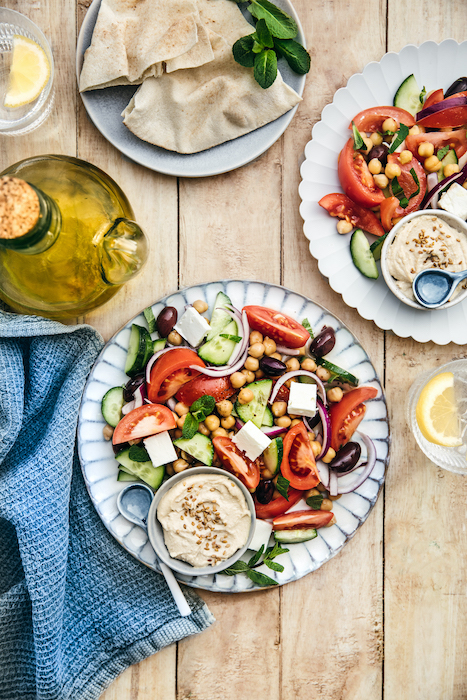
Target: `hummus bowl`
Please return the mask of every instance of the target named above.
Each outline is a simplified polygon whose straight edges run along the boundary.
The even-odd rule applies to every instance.
[[[188,469],[169,478],[155,494],[148,516],[148,535],[151,543],[158,557],[174,571],[190,576],[201,576],[217,573],[227,568],[240,558],[246,551],[252,539],[254,533],[256,520],[254,503],[250,493],[241,481],[227,471],[214,467],[200,466]],[[195,566],[179,558],[172,557],[167,546],[163,527],[158,518],[158,510],[161,506],[161,502],[169,492],[180,492],[180,486],[185,482],[193,481],[197,477],[221,477],[230,481],[236,487],[234,491],[240,496],[240,500],[245,502],[246,508],[249,512],[249,528],[243,528],[242,544],[229,558],[225,558],[214,565],[200,566]],[[195,540],[190,546],[196,548]],[[186,528],[184,534],[188,534]],[[177,518],[181,517],[177,513]]]
[[[456,272],[467,268],[467,225],[465,221],[450,213],[440,209],[415,211],[402,218],[389,233],[383,245],[381,253],[381,269],[385,282],[393,294],[405,304],[415,309],[425,311],[436,311],[450,308],[467,298],[467,288],[463,288],[466,282],[459,284],[450,300],[441,306],[434,308],[427,308],[416,301],[411,291],[411,281],[420,270],[438,267]],[[434,264],[424,263],[431,256]]]

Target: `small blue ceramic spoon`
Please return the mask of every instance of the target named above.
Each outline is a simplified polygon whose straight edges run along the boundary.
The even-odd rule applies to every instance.
[[[446,303],[452,295],[455,289],[460,282],[467,278],[467,270],[461,271],[456,273],[437,268],[431,268],[420,271],[415,277],[412,285],[414,296],[419,303],[427,308],[434,309]]]
[[[154,495],[152,490],[144,484],[135,483],[130,484],[121,491],[117,498],[117,507],[123,517],[140,527],[147,532],[147,520],[149,511]],[[181,616],[186,616],[190,614],[191,610],[172,571],[165,563],[158,559],[158,563],[180,612]]]

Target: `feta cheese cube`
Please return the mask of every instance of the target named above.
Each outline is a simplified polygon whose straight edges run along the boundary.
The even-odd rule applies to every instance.
[[[253,461],[268,447],[271,441],[252,421],[247,421],[232,439],[239,449],[244,452],[249,459]]]
[[[441,208],[465,220],[467,219],[467,190],[458,183],[453,183],[446,192],[441,195],[438,203]]]
[[[177,455],[168,431],[165,431],[147,438],[143,440],[144,445],[148,453],[154,467],[164,465],[177,459]]]
[[[264,520],[257,519],[255,524],[255,528],[252,539],[248,548],[249,550],[258,551],[264,544],[264,551],[267,548],[272,531],[272,524]]]
[[[317,396],[317,388],[316,384],[308,384],[296,382],[292,382],[290,386],[290,391],[288,405],[288,414],[310,417],[315,415],[317,408],[316,400]]]
[[[192,347],[197,347],[210,329],[210,326],[207,320],[193,307],[189,306],[174,327],[174,330],[178,332]]]

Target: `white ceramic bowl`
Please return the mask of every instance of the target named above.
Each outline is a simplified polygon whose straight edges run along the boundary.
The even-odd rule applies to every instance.
[[[402,218],[400,222],[393,227],[386,239],[383,245],[381,253],[381,270],[386,283],[393,294],[401,301],[405,304],[415,309],[427,311],[436,311],[450,308],[464,300],[467,296],[467,288],[457,293],[454,299],[439,307],[432,309],[423,306],[416,301],[406,296],[397,285],[395,280],[388,270],[387,261],[388,252],[400,230],[405,224],[413,219],[426,215],[433,215],[444,221],[467,237],[467,226],[466,222],[454,215],[441,209],[433,210],[429,209],[414,212]]]
[[[158,557],[173,570],[189,576],[198,576],[214,574],[227,568],[240,558],[247,549],[253,536],[256,520],[254,503],[250,493],[241,481],[225,470],[214,467],[201,466],[189,469],[175,475],[168,479],[157,491],[151,505],[148,516],[148,535],[151,543]],[[157,518],[157,509],[162,497],[175,485],[182,480],[198,474],[212,474],[214,473],[223,475],[235,483],[241,490],[246,500],[250,513],[251,518],[249,534],[246,543],[229,558],[214,566],[202,567],[194,567],[189,563],[171,557],[165,544],[162,525]]]

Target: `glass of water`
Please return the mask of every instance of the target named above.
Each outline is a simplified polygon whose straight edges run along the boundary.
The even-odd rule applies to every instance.
[[[54,94],[53,80],[54,74],[53,57],[49,43],[45,36],[38,26],[27,17],[16,11],[0,7],[0,135],[13,135],[24,134],[35,129],[47,119],[53,106]],[[5,98],[8,90],[14,37],[23,37],[34,42],[43,50],[47,58],[50,69],[48,80],[38,96],[30,102],[14,108],[5,106]]]

